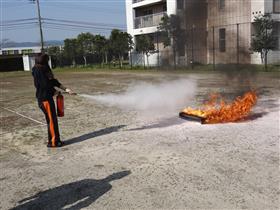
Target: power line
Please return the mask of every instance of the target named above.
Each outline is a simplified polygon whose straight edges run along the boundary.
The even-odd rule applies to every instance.
[[[80,21],[66,20],[60,19],[44,18],[43,19],[43,20],[47,20],[51,21],[58,22],[73,23],[82,25],[95,26],[106,26],[114,28],[125,28],[125,26],[123,25],[112,24],[106,23],[104,23],[90,22]]]
[[[89,22],[81,21],[65,20],[61,19],[45,18],[42,18],[42,19],[45,23],[62,24],[75,24],[75,26],[86,27],[92,27],[106,29],[112,29],[117,28],[123,29],[127,28],[123,25],[112,24],[106,23]],[[5,26],[14,25],[18,25],[30,23],[35,23],[33,22],[29,22],[32,21],[37,20],[37,18],[29,18],[25,19],[19,19],[3,21],[0,25]],[[38,23],[37,21],[36,23]]]
[[[10,8],[21,7],[25,7],[30,5],[32,4],[26,5],[27,4],[23,5],[13,5],[3,6],[3,8]]]
[[[7,31],[14,31],[26,29],[33,29],[37,28],[37,25],[27,25],[29,26],[25,26],[19,27],[21,26],[15,27],[10,27],[3,29],[4,28],[0,28],[0,31],[4,32]]]
[[[80,31],[83,29],[68,28],[55,26],[44,26],[43,24],[43,28],[56,30],[65,31],[81,32],[89,32],[97,34],[108,34],[108,31],[105,31],[93,29],[84,29],[84,31]]]
[[[1,21],[1,23],[7,23],[20,22],[28,21],[33,20],[37,20],[37,18],[27,18],[25,19],[17,19],[11,20]]]
[[[0,26],[4,27],[15,26],[19,26],[33,24],[35,23],[36,24],[39,22],[33,22],[35,21],[31,22],[23,23],[19,23],[5,24],[0,24]]]
[[[113,10],[106,8],[95,7],[91,7],[85,6],[86,7],[81,7],[81,5],[73,6],[75,5],[68,5],[62,4],[64,5],[42,5],[42,7],[61,7],[61,9],[68,10],[72,10],[87,11],[97,13],[103,13],[114,14],[123,15],[125,11],[126,10],[118,11],[113,9]]]
[[[89,29],[95,29],[108,30],[110,31],[115,28],[109,27],[111,28],[107,27],[91,26],[85,26],[73,24],[61,23],[57,23],[45,22],[42,24],[47,25],[62,26],[66,26],[78,28]]]

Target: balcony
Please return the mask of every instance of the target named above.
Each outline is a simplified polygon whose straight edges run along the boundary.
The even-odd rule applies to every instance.
[[[165,14],[166,16],[166,12],[162,12],[160,13],[149,15],[138,17],[137,16],[134,20],[134,28],[136,29],[149,27],[158,26],[161,21],[162,17],[164,17]]]
[[[133,0],[133,3],[137,3],[145,0]]]
[[[166,2],[166,0],[133,0],[132,3],[132,7],[135,8],[145,7],[145,6],[157,4],[162,2]]]

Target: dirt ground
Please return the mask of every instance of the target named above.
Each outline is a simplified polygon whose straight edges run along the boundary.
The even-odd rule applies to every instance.
[[[34,88],[30,73],[1,73],[1,116],[1,142],[0,161],[1,209],[163,209],[279,209],[279,119],[280,73],[221,73],[217,72],[185,73],[151,73],[105,72],[56,72],[57,77],[65,84],[79,93],[94,95],[113,93],[123,93],[131,83],[143,81],[154,84],[179,78],[190,78],[196,81],[197,87],[194,100],[188,102],[193,106],[197,106],[212,92],[217,92],[230,99],[253,87],[258,92],[259,100],[250,118],[243,122],[211,125],[202,125],[197,122],[186,121],[178,118],[177,113],[149,116],[138,110],[126,110],[116,106],[107,106],[94,100],[78,96],[65,96],[65,117],[59,119],[61,137],[68,145],[58,149],[48,149],[45,144],[47,137],[46,126],[39,123],[44,123],[44,118],[34,98]],[[31,121],[3,108],[15,111],[38,121]]]

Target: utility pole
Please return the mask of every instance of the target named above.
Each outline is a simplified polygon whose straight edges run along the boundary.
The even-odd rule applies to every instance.
[[[37,8],[38,17],[39,25],[40,33],[41,47],[41,52],[44,52],[44,45],[43,34],[42,27],[41,16],[40,9],[39,0],[36,0]]]

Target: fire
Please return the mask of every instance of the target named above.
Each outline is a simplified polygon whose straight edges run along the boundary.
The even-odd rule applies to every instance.
[[[183,110],[182,113],[193,116],[196,116],[202,119],[203,123],[211,124],[218,123],[223,123],[240,121],[244,119],[250,114],[252,107],[256,104],[257,100],[257,96],[255,92],[251,91],[246,93],[241,97],[240,96],[235,99],[232,103],[227,103],[222,99],[221,98],[218,104],[219,95],[212,95],[209,101],[200,109],[193,109],[189,107]]]

